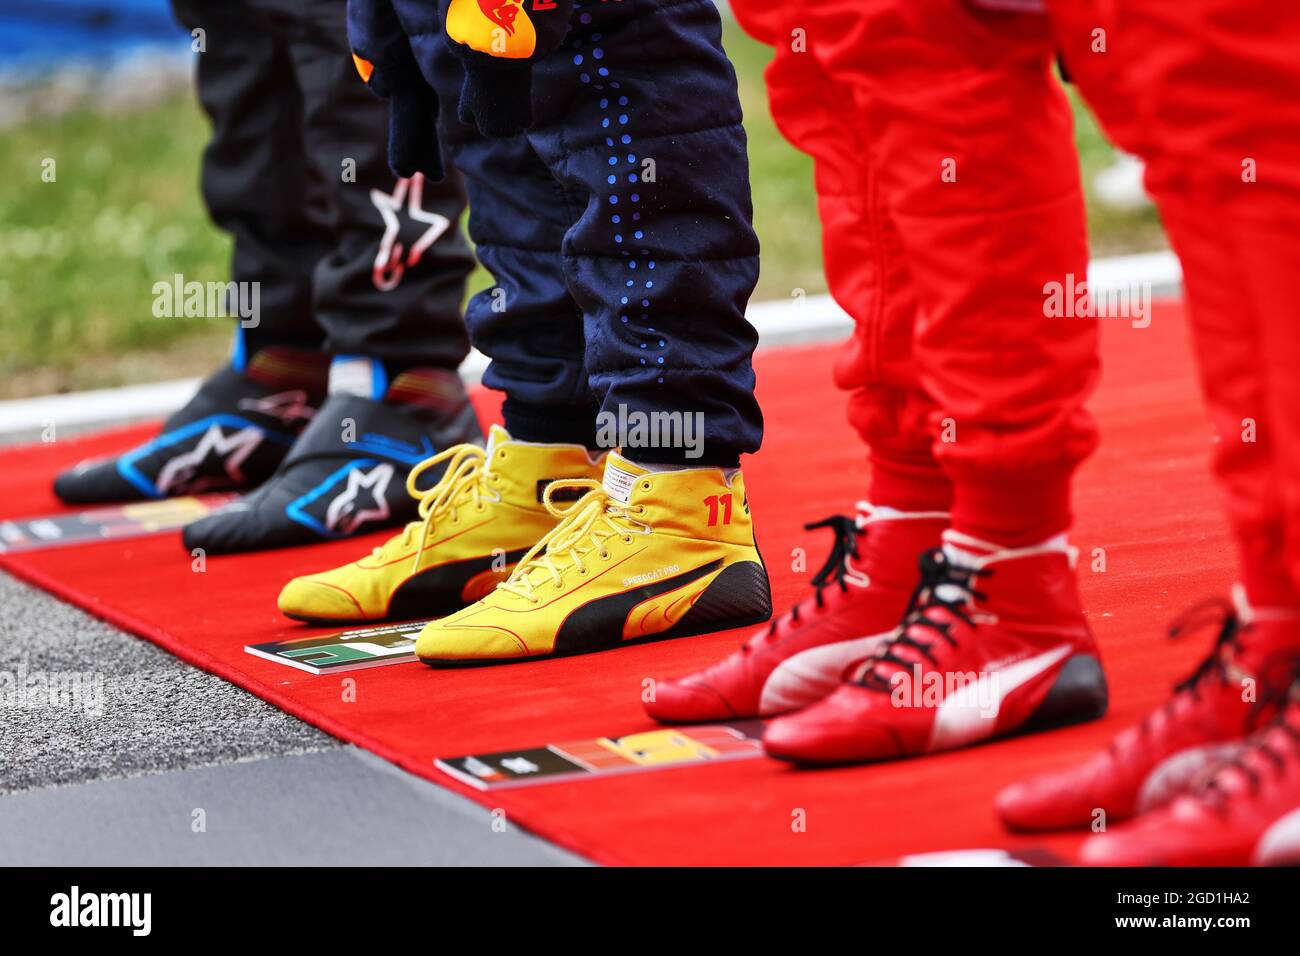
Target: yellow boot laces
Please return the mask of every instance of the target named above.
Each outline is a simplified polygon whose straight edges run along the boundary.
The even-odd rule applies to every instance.
[[[414,558],[414,570],[418,571],[421,558],[431,529],[441,517],[452,514],[452,523],[459,523],[454,511],[461,505],[472,500],[476,510],[483,511],[485,501],[501,501],[500,493],[493,488],[498,478],[486,468],[486,452],[484,448],[471,444],[462,444],[445,450],[419,463],[407,474],[406,487],[409,494],[418,500],[419,520],[408,523],[399,537],[401,548],[409,547],[418,530],[419,541]],[[422,474],[444,461],[448,462],[445,472],[436,484],[427,490],[418,489],[417,483]],[[373,553],[377,558],[382,556],[383,547],[377,547]]]
[[[592,479],[564,479],[551,482],[545,489],[543,501],[549,513],[562,520],[524,556],[508,579],[498,586],[536,604],[542,599],[534,593],[539,585],[531,576],[533,571],[544,570],[557,590],[562,584],[561,569],[554,561],[566,557],[582,576],[588,572],[582,557],[594,549],[603,561],[611,556],[604,542],[617,536],[625,543],[632,543],[632,534],[649,534],[652,528],[634,517],[645,513],[645,505],[628,506],[609,497],[600,482]],[[553,492],[565,489],[586,489],[587,493],[567,508],[552,501]]]

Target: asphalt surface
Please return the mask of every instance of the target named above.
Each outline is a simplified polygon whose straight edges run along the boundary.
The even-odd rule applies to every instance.
[[[83,678],[80,697],[71,692],[59,703],[5,700],[0,711],[0,793],[100,779],[210,766],[236,760],[306,753],[340,746],[336,740],[216,677],[193,668],[161,650],[5,574],[0,579],[0,673],[61,680]],[[0,677],[0,698],[6,685]]]

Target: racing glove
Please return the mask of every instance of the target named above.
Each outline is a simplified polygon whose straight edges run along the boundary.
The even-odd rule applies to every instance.
[[[390,0],[348,0],[347,9],[348,36],[354,62],[362,79],[374,94],[389,101],[388,163],[393,172],[400,177],[409,177],[418,171],[434,182],[443,179],[444,169],[437,129],[439,103],[437,95],[420,70],[407,35]]]
[[[531,95],[532,65],[559,47],[568,33],[574,0],[440,0],[446,41],[463,64],[465,77],[457,113],[462,122],[476,126],[483,135],[494,137],[512,136],[528,128],[532,122]]]

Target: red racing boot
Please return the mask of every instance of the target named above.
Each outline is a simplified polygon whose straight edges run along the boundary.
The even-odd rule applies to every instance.
[[[1163,805],[1237,748],[1241,739],[1275,715],[1289,685],[1300,644],[1300,619],[1279,613],[1236,612],[1229,602],[1216,598],[1190,609],[1169,632],[1175,638],[1213,615],[1221,627],[1214,649],[1192,675],[1176,686],[1172,699],[1137,725],[1121,733],[1108,748],[1081,765],[1014,784],[998,794],[995,804],[999,817],[1009,829],[1027,831],[1088,827],[1102,810],[1110,824]]]
[[[773,716],[800,708],[821,698],[840,684],[847,669],[869,655],[896,630],[915,584],[917,557],[937,544],[949,518],[946,512],[903,512],[859,502],[857,518],[838,516],[804,526],[809,530],[827,526],[835,532],[835,544],[826,562],[813,578],[814,594],[757,631],[735,653],[701,672],[656,683],[654,698],[645,705],[650,716],[664,722],[697,722]]]
[[[1014,733],[1094,719],[1106,711],[1107,692],[1096,643],[1084,618],[1073,565],[1075,553],[1061,536],[1033,548],[1005,549],[950,531],[944,533],[944,546],[922,556],[921,579],[901,629],[829,696],[797,713],[778,718],[768,726],[763,742],[769,755],[801,764],[826,765],[898,758],[969,745]]]
[[[1199,866],[1300,865],[1300,686],[1289,702],[1273,723],[1245,742],[1236,756],[1221,764],[1209,779],[1156,810],[1086,840],[1080,850],[1080,861],[1089,865],[1134,866],[1162,865]]]

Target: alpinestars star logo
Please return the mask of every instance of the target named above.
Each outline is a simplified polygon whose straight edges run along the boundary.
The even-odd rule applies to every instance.
[[[252,425],[227,436],[219,424],[212,424],[190,451],[174,456],[161,468],[155,485],[161,493],[184,490],[197,493],[213,483],[219,475],[224,475],[235,487],[244,483],[242,465],[263,440],[264,433]]]
[[[246,398],[239,400],[238,407],[242,410],[253,411],[276,418],[287,425],[300,421],[310,421],[315,413],[315,408],[309,403],[307,392],[303,390],[291,390],[258,398]]]
[[[411,177],[398,179],[392,194],[387,194],[379,189],[371,189],[370,198],[382,216],[385,227],[372,273],[373,284],[379,292],[390,291],[398,286],[407,268],[415,267],[429,247],[440,238],[451,224],[445,216],[423,209],[422,200],[424,177],[418,173]],[[428,225],[425,231],[411,246],[408,252],[399,240],[403,224],[401,214],[404,204],[409,219]]]
[[[367,521],[384,521],[391,515],[386,496],[386,490],[394,474],[394,466],[389,463],[380,463],[368,472],[356,467],[348,473],[346,488],[331,501],[326,511],[325,524],[331,531],[341,534],[350,534]]]

